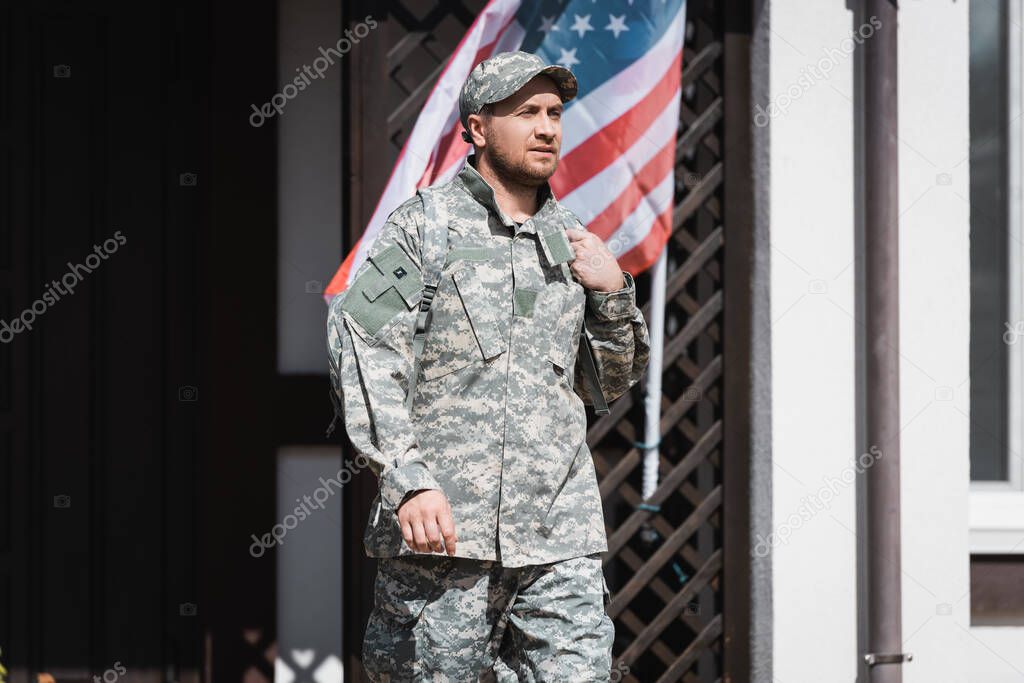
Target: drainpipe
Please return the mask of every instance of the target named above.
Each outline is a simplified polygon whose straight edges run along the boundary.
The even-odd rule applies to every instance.
[[[902,683],[902,666],[911,656],[902,652],[899,407],[898,210],[897,45],[897,8],[894,0],[865,0],[866,18],[877,17],[881,25],[864,43],[865,236],[866,414],[867,443],[880,448],[881,456],[866,470],[867,534],[868,650],[864,655],[870,683]]]

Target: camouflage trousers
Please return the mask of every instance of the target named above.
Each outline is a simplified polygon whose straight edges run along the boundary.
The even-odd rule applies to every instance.
[[[494,561],[423,554],[378,559],[374,608],[368,622],[363,645],[363,665],[371,681],[383,683],[426,681],[458,683],[534,681],[566,682],[609,681],[615,627],[606,610],[610,597],[599,553],[546,564],[507,568]]]

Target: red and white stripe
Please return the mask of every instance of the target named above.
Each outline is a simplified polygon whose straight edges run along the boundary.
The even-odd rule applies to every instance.
[[[623,269],[635,274],[649,267],[657,259],[671,232],[676,134],[678,123],[685,10],[681,8],[670,27],[644,56],[588,94],[567,110],[563,123],[562,155],[558,170],[551,180],[551,186],[559,200],[580,217],[590,230],[605,240]]]

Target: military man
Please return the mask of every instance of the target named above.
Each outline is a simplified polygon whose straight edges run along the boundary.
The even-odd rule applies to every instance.
[[[463,136],[475,149],[458,175],[435,189],[447,215],[447,252],[430,308],[430,322],[419,354],[413,352],[420,301],[424,291],[424,241],[431,228],[420,196],[407,200],[391,213],[347,291],[329,306],[328,332],[331,372],[348,436],[380,481],[364,540],[368,556],[379,558],[374,607],[364,638],[363,665],[373,681],[608,681],[614,628],[606,610],[609,594],[600,556],[608,547],[594,463],[586,442],[585,405],[617,398],[638,381],[648,363],[648,327],[635,303],[635,284],[604,243],[553,197],[548,181],[559,163],[563,106],[578,94],[574,73],[525,52],[499,53],[474,68],[462,88],[459,101]],[[585,382],[585,356],[591,357],[596,383]]]

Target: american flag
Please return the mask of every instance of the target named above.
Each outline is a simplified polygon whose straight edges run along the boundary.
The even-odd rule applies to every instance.
[[[685,25],[685,0],[491,0],[463,37],[438,80],[400,154],[368,225],[324,292],[327,301],[347,287],[389,214],[421,187],[449,180],[460,171],[473,146],[462,140],[457,99],[463,83],[474,66],[495,53],[518,50],[535,53],[548,63],[566,65],[578,77],[579,95],[566,104],[562,120],[562,146],[558,169],[549,181],[555,197],[604,240],[624,270],[636,274],[655,263],[671,233],[675,148],[680,98],[682,49]]]

